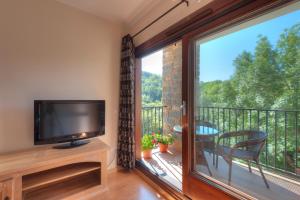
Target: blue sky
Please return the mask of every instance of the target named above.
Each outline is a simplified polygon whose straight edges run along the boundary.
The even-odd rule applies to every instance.
[[[296,11],[286,15],[278,17],[273,19],[247,28],[230,34],[207,42],[200,45],[200,80],[205,82],[215,80],[225,80],[229,79],[234,72],[233,60],[244,50],[254,52],[255,47],[258,39],[258,35],[267,36],[272,45],[275,46],[278,40],[280,35],[285,29],[290,27],[295,24],[300,22],[300,11]]]
[[[234,72],[233,60],[244,50],[254,52],[257,40],[259,35],[267,36],[272,45],[275,46],[280,34],[286,29],[300,22],[300,10],[269,20],[227,35],[211,40],[200,45],[200,80],[206,82],[216,80],[227,80]],[[162,59],[163,57],[162,50],[161,50],[142,58],[142,71],[145,71],[161,75],[162,73]]]

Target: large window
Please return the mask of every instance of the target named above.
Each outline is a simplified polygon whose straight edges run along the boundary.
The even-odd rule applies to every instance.
[[[208,37],[198,39],[194,44],[196,51],[196,56],[194,90],[194,141],[195,157],[193,161],[193,167],[199,174],[220,184],[230,188],[236,189],[259,199],[300,199],[300,193],[300,59],[300,3],[288,7]]]

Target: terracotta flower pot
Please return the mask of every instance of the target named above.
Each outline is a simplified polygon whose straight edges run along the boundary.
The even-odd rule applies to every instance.
[[[164,153],[167,152],[168,148],[168,144],[166,144],[158,143],[160,152]]]
[[[152,157],[152,149],[146,149],[148,150],[143,150],[142,153],[143,158],[146,159],[151,159]]]

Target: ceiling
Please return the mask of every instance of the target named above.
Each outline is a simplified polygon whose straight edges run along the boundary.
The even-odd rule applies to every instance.
[[[146,12],[149,12],[150,9],[157,5],[161,2],[166,0],[56,0],[67,5],[69,5],[90,13],[105,19],[118,22],[125,23],[129,23],[133,19],[141,15]]]

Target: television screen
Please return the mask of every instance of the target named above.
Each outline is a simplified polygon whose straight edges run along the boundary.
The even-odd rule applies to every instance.
[[[89,138],[104,134],[105,130],[105,102],[103,101],[43,101],[38,100],[34,102],[35,114],[35,144],[45,144],[54,143],[65,142]]]

